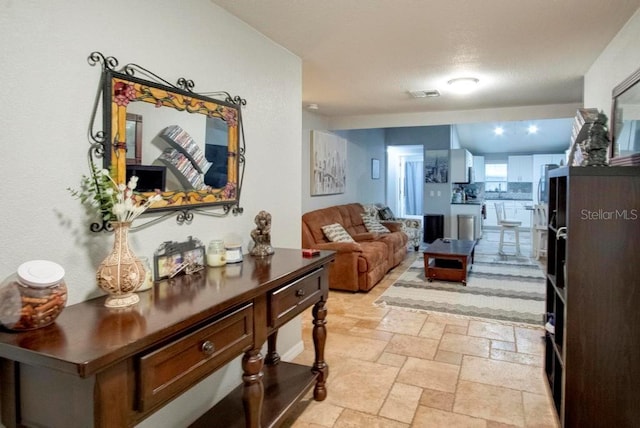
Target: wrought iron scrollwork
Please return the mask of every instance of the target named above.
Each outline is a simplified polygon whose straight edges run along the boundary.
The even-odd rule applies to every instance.
[[[189,92],[193,92],[193,88],[195,87],[195,83],[192,80],[181,77],[182,78],[179,78],[177,82],[177,86],[182,89]]]
[[[115,70],[119,63],[115,57],[111,56],[106,57],[100,52],[94,51],[89,55],[88,59],[89,65],[94,66],[101,63],[103,70]]]
[[[174,84],[149,70],[135,63],[129,63],[121,67],[118,60],[112,56],[107,56],[95,50],[87,58],[89,65],[102,67],[100,84],[91,116],[88,135],[90,140],[89,159],[91,163],[98,159],[103,159],[104,167],[109,168],[113,159],[123,152],[124,140],[115,140],[112,134],[119,135],[111,126],[110,101],[113,96],[110,87],[113,78],[128,83],[126,76],[131,76],[131,87],[135,82],[138,92],[142,86],[145,90],[146,102],[153,102],[148,100],[150,94],[149,87],[167,91],[170,95],[189,100],[192,93],[196,100],[200,99],[207,103],[213,102],[214,108],[217,104],[222,109],[236,110],[238,112],[228,120],[238,119],[234,133],[237,132],[236,145],[233,151],[229,150],[229,156],[237,157],[235,178],[223,190],[230,193],[210,203],[198,203],[161,207],[157,210],[149,209],[145,214],[154,214],[155,217],[146,222],[134,226],[131,230],[141,229],[174,215],[178,224],[191,224],[195,213],[208,216],[223,217],[231,214],[236,215],[244,213],[239,204],[246,162],[245,153],[244,131],[242,123],[240,109],[247,104],[247,100],[239,96],[233,96],[225,91],[198,93],[194,92],[195,84],[193,80],[181,77]],[[90,228],[92,232],[113,231],[109,221],[98,221],[91,224]],[[99,125],[95,120],[102,104],[104,118],[101,129],[95,130]],[[210,109],[203,114],[218,117],[222,110]],[[162,99],[156,107],[162,106],[161,102],[170,103],[174,98]],[[184,108],[191,113],[196,111]],[[175,105],[176,110],[183,111]],[[223,120],[227,121],[226,117],[222,116]],[[116,152],[115,157],[112,151]]]
[[[181,210],[177,215],[176,219],[178,224],[191,223],[194,217],[192,210]]]

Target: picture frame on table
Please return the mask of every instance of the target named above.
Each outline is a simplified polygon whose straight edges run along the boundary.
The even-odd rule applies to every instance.
[[[166,241],[162,243],[154,253],[154,281],[158,281],[170,278],[181,272],[192,273],[205,268],[206,253],[205,248],[201,241],[190,236],[187,241],[183,242]]]

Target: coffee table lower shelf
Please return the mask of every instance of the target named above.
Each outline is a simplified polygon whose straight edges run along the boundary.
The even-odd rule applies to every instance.
[[[463,263],[459,258],[453,259],[442,258],[438,257],[430,260],[428,264],[426,272],[427,280],[431,283],[434,279],[439,280],[453,281],[460,282],[464,285],[466,285],[467,273],[471,268],[471,264]]]

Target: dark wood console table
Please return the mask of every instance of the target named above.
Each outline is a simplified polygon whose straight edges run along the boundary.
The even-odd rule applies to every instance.
[[[0,331],[0,383],[2,422],[7,427],[39,426],[56,427],[123,427],[134,426],[213,372],[242,354],[242,384],[213,408],[200,417],[192,426],[223,426],[270,427],[282,422],[293,403],[313,387],[315,400],[325,400],[328,368],[324,360],[326,309],[325,305],[328,295],[328,266],[334,259],[334,252],[324,251],[317,257],[303,258],[299,249],[276,249],[274,255],[263,258],[245,257],[242,263],[203,271],[156,284],[152,290],[140,292],[141,302],[123,311],[104,308],[104,296],[67,307],[54,324],[41,329],[19,333]],[[313,305],[313,338],[316,358],[312,367],[282,362],[275,347],[278,329]],[[267,356],[261,355],[261,348],[267,342]]]

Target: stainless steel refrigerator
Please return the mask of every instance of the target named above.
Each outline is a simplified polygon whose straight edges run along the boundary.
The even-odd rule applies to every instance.
[[[548,195],[549,175],[549,171],[553,169],[560,167],[555,164],[545,164],[541,166],[541,173],[538,185],[538,204],[548,204]]]

